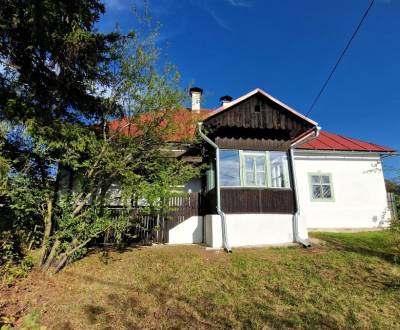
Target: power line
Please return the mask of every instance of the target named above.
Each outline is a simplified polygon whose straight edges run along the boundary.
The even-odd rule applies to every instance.
[[[367,8],[358,24],[351,37],[342,51],[340,56],[336,62],[329,75],[327,79],[326,79],[319,92],[313,101],[306,115],[306,117],[308,116],[313,109],[315,105],[324,91],[329,82],[338,66],[345,54],[349,48],[352,42],[359,30],[362,24],[368,15],[369,12],[375,1],[376,0],[372,0]]]

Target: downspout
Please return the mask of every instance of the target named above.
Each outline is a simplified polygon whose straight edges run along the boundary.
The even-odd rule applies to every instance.
[[[293,182],[296,201],[296,211],[293,217],[293,223],[294,241],[300,243],[306,248],[311,246],[310,242],[301,238],[299,234],[298,224],[298,220],[300,215],[300,205],[298,193],[296,171],[294,159],[294,148],[301,143],[307,143],[312,141],[318,138],[321,127],[316,126],[314,130],[309,134],[314,133],[314,135],[310,139],[308,134],[302,138],[291,145],[290,150],[290,158],[293,177]]]
[[[221,208],[220,197],[220,186],[219,163],[219,152],[220,150],[218,146],[202,132],[201,128],[202,126],[202,122],[198,122],[198,131],[201,137],[216,150],[216,187],[217,203],[216,207],[218,215],[220,215],[222,224],[222,230],[223,246],[225,250],[229,253],[233,252],[229,244],[228,237],[226,221],[226,216],[224,212],[223,212]]]

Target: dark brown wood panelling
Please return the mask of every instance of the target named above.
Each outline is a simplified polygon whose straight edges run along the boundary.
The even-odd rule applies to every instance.
[[[233,106],[225,111],[223,111],[205,120],[205,125],[216,128],[226,127],[230,127],[254,129],[262,129],[288,131],[291,138],[295,137],[313,126],[313,125],[274,102],[263,95],[259,94],[256,94],[251,97]],[[255,111],[256,106],[259,106],[260,112]]]
[[[270,188],[266,189],[250,188],[221,188],[221,208],[226,214],[255,213],[269,213],[292,214],[294,213],[294,204],[293,191],[290,189],[274,189]]]
[[[291,189],[283,189],[265,188],[261,189],[257,188],[221,188],[221,209],[227,214],[265,213],[282,214],[293,214],[295,210],[295,204],[293,192]],[[204,198],[204,214],[216,214],[215,204],[216,206],[215,189],[206,194]]]
[[[231,149],[254,150],[258,150],[265,151],[263,150],[276,151],[285,151],[289,149],[290,145],[290,141],[281,140],[275,139],[267,139],[245,138],[240,138],[242,137],[237,138],[231,137],[232,138],[224,137],[216,137],[215,141],[218,146],[222,149]]]

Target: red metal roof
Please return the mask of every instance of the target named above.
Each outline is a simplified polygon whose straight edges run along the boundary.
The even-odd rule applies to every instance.
[[[171,132],[164,139],[169,142],[184,142],[191,143],[194,139],[196,130],[197,122],[201,121],[210,116],[215,111],[206,109],[202,109],[198,111],[191,111],[190,109],[179,109],[169,110],[169,117],[163,117],[165,112],[161,111],[158,115],[163,119],[159,122],[160,127],[164,128],[168,126],[172,128]],[[126,118],[112,120],[108,125],[111,132],[119,132],[125,135],[132,136],[136,136],[141,134],[141,130],[135,122]],[[150,122],[155,119],[156,114],[144,113],[139,116],[139,122],[142,123]]]
[[[379,145],[350,138],[341,135],[330,133],[325,131],[321,131],[318,138],[310,142],[297,146],[296,149],[315,150],[347,151],[374,152],[380,152],[384,153],[389,152],[395,152],[395,150],[390,148],[384,147]]]
[[[335,151],[349,151],[386,153],[395,152],[395,150],[390,148],[342,136],[324,131],[320,131],[319,137],[313,141],[297,146],[296,149],[310,150]],[[169,120],[162,121],[160,124],[163,128],[167,125],[172,125],[173,129],[171,133],[165,138],[168,142],[184,142],[189,143],[193,141],[196,130],[196,125],[198,121],[204,120],[216,112],[215,110],[202,109],[197,112],[191,111],[187,109],[177,109],[172,111],[172,115]],[[134,136],[140,134],[140,129],[134,124],[127,124],[130,122],[125,118],[112,121],[108,124],[111,131],[116,131],[120,130],[122,134]],[[142,114],[140,118],[141,123],[152,119],[148,114]]]

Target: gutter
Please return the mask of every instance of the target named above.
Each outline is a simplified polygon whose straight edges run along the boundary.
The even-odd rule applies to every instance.
[[[227,227],[226,222],[226,217],[225,213],[221,210],[220,195],[220,186],[219,163],[219,152],[220,150],[218,146],[202,132],[201,128],[203,123],[199,121],[198,126],[198,131],[201,137],[216,150],[216,187],[217,203],[216,207],[218,215],[220,215],[222,224],[222,229],[223,247],[228,253],[232,253],[232,250],[229,244],[228,237]]]
[[[301,143],[307,143],[312,141],[318,138],[321,127],[316,126],[314,130],[300,139],[294,142],[290,147],[290,158],[293,177],[293,182],[296,201],[296,208],[297,208],[296,212],[293,216],[293,223],[294,241],[302,245],[307,248],[311,246],[311,243],[307,240],[300,238],[298,226],[298,221],[300,214],[300,204],[298,195],[296,175],[296,171],[294,157],[294,150],[295,146]],[[313,134],[312,138],[309,134]]]

